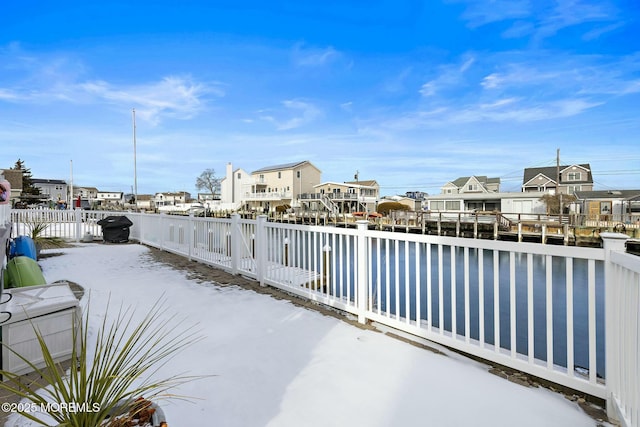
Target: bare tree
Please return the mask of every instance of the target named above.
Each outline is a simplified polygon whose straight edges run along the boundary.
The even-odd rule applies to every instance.
[[[560,204],[562,200],[562,213],[570,205],[578,199],[575,196],[567,194],[562,194],[561,198],[559,194],[545,194],[540,199],[546,206],[547,210],[547,214],[552,215],[557,215],[561,213]]]
[[[201,173],[199,177],[197,177],[195,187],[199,190],[207,190],[209,194],[214,195],[218,193],[220,187],[220,183],[221,179],[216,177],[214,169],[207,169]]]

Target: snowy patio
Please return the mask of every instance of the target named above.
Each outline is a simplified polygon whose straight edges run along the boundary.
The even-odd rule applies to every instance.
[[[546,389],[523,387],[488,373],[486,366],[452,353],[437,354],[374,331],[362,329],[316,311],[235,286],[220,286],[191,278],[187,272],[155,261],[146,246],[134,244],[120,245],[86,244],[77,247],[53,250],[64,254],[43,259],[40,263],[48,281],[69,280],[85,287],[84,303],[91,294],[91,322],[97,325],[110,297],[112,308],[122,303],[135,306],[137,315],[143,318],[157,299],[162,297],[169,302],[171,313],[183,318],[185,325],[197,324],[205,339],[182,351],[161,373],[166,376],[185,372],[209,377],[183,385],[174,393],[191,397],[193,401],[171,400],[161,404],[171,426],[215,425],[221,426],[369,426],[410,425],[459,426],[595,426],[597,422],[585,414],[576,403]],[[26,426],[30,424],[12,415],[4,426]]]

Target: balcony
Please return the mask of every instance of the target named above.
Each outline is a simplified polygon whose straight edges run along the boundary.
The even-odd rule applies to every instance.
[[[244,201],[264,201],[285,200],[289,200],[293,197],[291,192],[258,192],[256,193],[245,193],[243,197]]]

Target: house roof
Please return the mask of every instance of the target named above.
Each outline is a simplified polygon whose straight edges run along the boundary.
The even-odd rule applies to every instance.
[[[265,172],[283,170],[292,169],[301,166],[305,164],[309,164],[315,168],[315,166],[308,161],[304,161],[296,162],[277,165],[265,167],[254,171],[251,173],[253,174],[261,172]]]
[[[351,185],[358,185],[363,186],[374,187],[378,185],[377,181],[375,180],[361,180],[357,181],[345,181],[344,184]]]
[[[83,189],[89,191],[93,191],[98,192],[99,190],[95,187],[80,186],[76,186],[75,188],[76,190],[81,189]]]
[[[475,178],[479,182],[483,184],[500,183],[500,178],[489,178],[486,176],[475,176],[477,175],[472,176],[460,177],[450,183],[459,188],[465,185],[471,178]]]
[[[156,196],[160,194],[162,195],[169,196],[181,196],[190,195],[190,193],[185,191],[181,191],[183,192],[160,192],[155,194]]]
[[[556,182],[558,169],[555,165],[550,167],[525,168],[523,176],[523,184],[526,184],[537,176],[542,175],[546,176],[551,181]],[[593,183],[593,180],[591,172],[591,168],[589,164],[577,164],[575,165],[564,165],[559,167],[560,171],[564,171],[568,168],[575,166],[584,169],[587,173],[587,179],[576,181],[571,181],[572,184],[587,183]],[[561,181],[561,183],[565,183],[568,181]]]
[[[67,185],[66,181],[57,179],[34,179],[36,178],[32,179],[32,184],[54,184]]]
[[[640,197],[640,188],[635,190],[610,190],[588,191],[576,191],[575,194],[579,201],[580,200],[595,199],[599,200],[608,199],[621,199],[628,200]]]
[[[377,184],[376,181],[359,181],[358,183],[354,182],[343,182],[343,183],[331,181],[327,181],[313,186],[314,188],[321,187],[327,185],[333,185],[342,187],[365,188],[375,188]]]

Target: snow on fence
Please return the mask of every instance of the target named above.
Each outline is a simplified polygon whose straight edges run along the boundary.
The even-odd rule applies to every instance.
[[[368,230],[368,221],[359,221],[356,229],[268,222],[263,215],[254,220],[242,220],[237,214],[228,219],[200,218],[159,214],[125,213],[132,220],[131,239],[254,279],[265,285],[270,285],[355,315],[361,323],[372,321],[544,379],[606,400],[609,416],[627,426],[640,426],[640,352],[640,257],[624,253],[625,236],[617,233],[601,233],[604,248],[587,248],[398,233]],[[75,221],[75,227],[50,227],[63,237],[79,239],[88,226],[109,213],[70,212],[46,217],[64,224]],[[16,224],[25,217],[18,215],[11,217]]]

